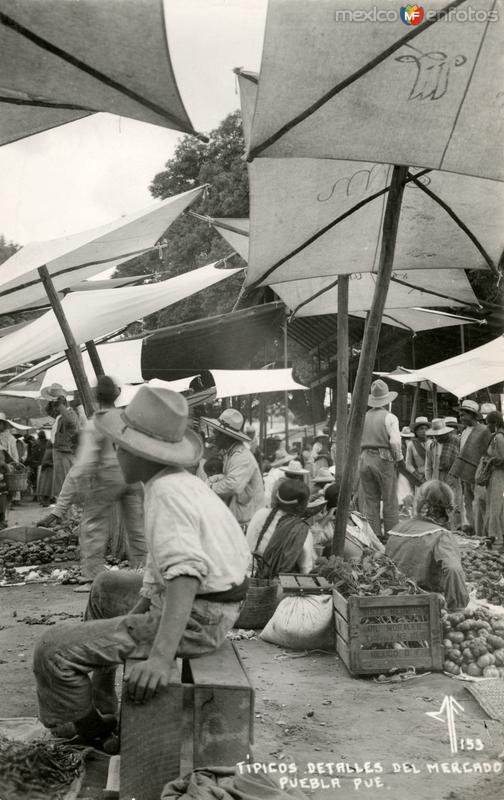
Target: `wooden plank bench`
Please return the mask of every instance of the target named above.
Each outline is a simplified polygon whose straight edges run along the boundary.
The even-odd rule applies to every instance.
[[[181,775],[181,752],[188,753],[192,764],[184,764],[184,772],[203,766],[228,766],[247,759],[253,739],[254,692],[234,645],[227,639],[224,644],[214,653],[174,665],[168,688],[146,704],[136,705],[130,701],[124,684],[121,709],[121,733],[120,800],[159,800],[164,784]],[[126,663],[125,677],[135,661],[131,660]],[[190,742],[186,742],[185,731],[190,731]]]

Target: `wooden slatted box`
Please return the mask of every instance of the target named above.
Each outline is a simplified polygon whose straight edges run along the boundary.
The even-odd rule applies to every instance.
[[[331,594],[333,587],[325,578],[315,575],[306,575],[294,573],[285,573],[279,575],[279,580],[284,596],[315,594]]]
[[[129,700],[127,691],[123,691],[121,719],[120,800],[158,800],[165,783],[197,768],[205,766],[232,766],[237,762],[247,760],[253,740],[254,692],[237,651],[231,641],[227,640],[218,650],[208,655],[185,661],[173,668],[168,688],[146,704],[136,705]],[[135,661],[127,661],[126,674],[130,666]]]
[[[337,590],[333,590],[336,632],[336,651],[352,675],[385,673],[391,669],[413,667],[424,670],[441,671],[443,666],[442,628],[440,617],[440,600],[436,593],[426,593],[415,595],[373,596],[344,598]],[[397,650],[389,646],[397,643],[406,643],[410,645]],[[421,641],[426,647],[410,646]]]

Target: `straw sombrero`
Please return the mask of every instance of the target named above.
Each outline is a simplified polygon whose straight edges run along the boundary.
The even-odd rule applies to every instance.
[[[244,418],[242,414],[236,409],[229,408],[224,410],[220,415],[218,419],[201,417],[200,421],[206,424],[212,428],[240,441],[250,442],[250,438],[243,432]]]
[[[203,445],[199,436],[188,427],[188,404],[183,396],[171,390],[142,385],[126,408],[112,410],[94,419],[96,428],[117,443],[121,448],[143,459],[157,463],[186,467],[194,466],[201,459],[203,452]]]

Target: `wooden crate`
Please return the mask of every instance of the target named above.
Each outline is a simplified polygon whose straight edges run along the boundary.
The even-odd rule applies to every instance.
[[[337,653],[352,675],[384,673],[393,668],[405,669],[410,666],[420,669],[441,671],[443,667],[442,627],[440,617],[440,598],[432,592],[416,595],[374,596],[365,597],[353,596],[347,599],[334,589],[333,594],[335,616]],[[395,649],[385,647],[370,649],[370,645],[383,645],[398,642],[428,642],[428,647],[411,647]],[[365,620],[381,617],[398,617],[398,622],[369,622]]]
[[[207,766],[233,766],[239,761],[246,761],[253,741],[254,692],[233,643],[227,640],[218,650],[211,654],[182,662],[182,670],[173,668],[169,687],[146,704],[136,705],[130,701],[127,692],[123,691],[121,711],[121,737],[120,800],[159,800],[164,784],[196,768]],[[135,661],[127,661],[126,672]]]
[[[314,594],[330,594],[334,587],[323,577],[312,575],[306,575],[294,573],[285,573],[279,575],[279,580],[284,596]]]

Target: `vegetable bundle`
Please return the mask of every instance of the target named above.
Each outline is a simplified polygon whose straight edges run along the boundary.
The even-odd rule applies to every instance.
[[[64,797],[74,779],[78,778],[82,772],[84,753],[67,745],[44,741],[20,742],[0,737],[0,797],[4,800],[21,800],[25,798],[32,800],[48,800],[59,800]]]
[[[332,556],[328,559],[323,557],[318,560],[315,570],[317,574],[323,577],[335,587],[343,596],[348,597],[352,595],[365,596],[371,596],[376,595],[389,596],[401,594],[415,594],[423,592],[415,582],[400,572],[392,560],[383,553],[367,550],[360,562],[355,561],[349,562],[337,556]]]
[[[475,585],[477,598],[482,598],[495,605],[504,605],[504,583],[503,579],[504,563],[504,556],[491,551],[486,551],[478,549],[465,552],[462,557],[462,562],[467,581]]]
[[[475,677],[504,678],[504,615],[494,616],[485,608],[479,608],[472,611],[467,610],[448,614],[444,609],[441,613],[444,635],[445,658],[444,667],[445,671],[455,675],[462,673]]]

